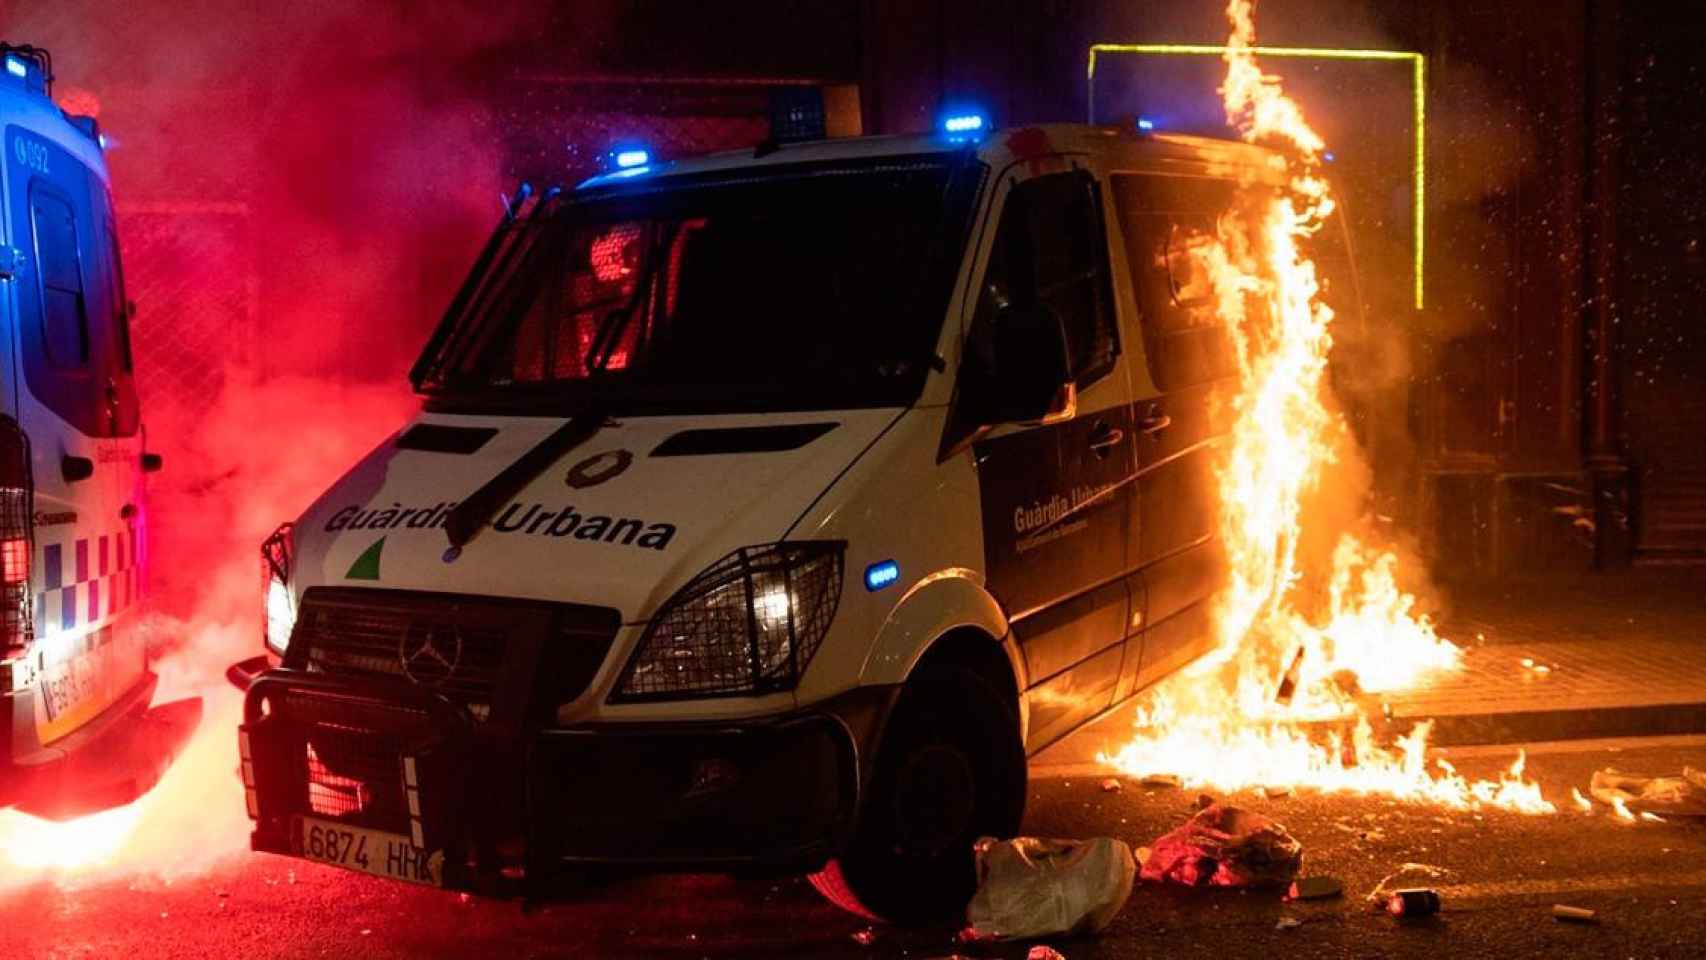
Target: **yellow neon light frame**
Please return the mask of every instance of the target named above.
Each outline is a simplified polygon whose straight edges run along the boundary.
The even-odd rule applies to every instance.
[[[1257,56],[1372,61],[1410,61],[1413,71],[1414,135],[1414,163],[1413,178],[1414,212],[1413,264],[1415,308],[1419,310],[1424,307],[1425,227],[1425,144],[1426,63],[1424,54],[1408,51],[1362,49],[1271,47],[1256,46],[1249,49]],[[1094,80],[1098,55],[1111,53],[1134,54],[1223,56],[1227,49],[1224,45],[1201,44],[1141,44],[1099,43],[1089,47],[1087,74],[1088,80],[1088,119],[1094,123]]]

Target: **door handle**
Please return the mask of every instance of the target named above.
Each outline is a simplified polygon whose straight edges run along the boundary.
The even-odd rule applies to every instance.
[[[88,458],[71,455],[68,454],[62,457],[61,467],[64,480],[69,483],[84,481],[93,475],[95,467],[94,461]]]
[[[1169,427],[1171,423],[1170,416],[1159,413],[1152,413],[1137,423],[1140,432],[1152,436]]]
[[[1099,423],[1088,438],[1088,443],[1091,450],[1101,453],[1119,444],[1124,438],[1123,430],[1110,426],[1106,423]]]

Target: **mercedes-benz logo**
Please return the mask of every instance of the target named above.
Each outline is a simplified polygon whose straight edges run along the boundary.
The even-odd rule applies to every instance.
[[[459,628],[452,622],[425,623],[414,620],[405,628],[399,640],[398,656],[403,673],[416,685],[435,687],[454,676],[459,666],[463,651],[463,639]]]

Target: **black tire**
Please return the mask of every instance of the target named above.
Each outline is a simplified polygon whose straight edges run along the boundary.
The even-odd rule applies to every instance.
[[[1026,791],[1026,760],[1013,708],[987,680],[971,670],[953,666],[929,667],[909,680],[897,701],[885,731],[855,834],[846,852],[810,878],[814,887],[835,905],[866,918],[910,925],[960,917],[977,884],[973,843],[981,836],[1011,837],[1022,820]]]

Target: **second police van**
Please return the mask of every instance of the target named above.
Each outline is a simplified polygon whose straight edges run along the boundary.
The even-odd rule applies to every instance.
[[[156,685],[144,634],[137,628],[147,555],[144,475],[162,462],[146,450],[128,328],[132,309],[125,292],[103,143],[93,118],[67,115],[51,98],[52,62],[46,50],[0,43],[0,346],[0,607],[0,804],[59,819],[130,801],[150,787],[201,716],[199,699],[150,709]]]
[[[1208,649],[1210,600],[1221,580],[1210,465],[1233,372],[1226,331],[1188,248],[1248,193],[1285,189],[1285,159],[1244,143],[1078,124],[993,130],[964,117],[939,134],[790,143],[667,163],[623,153],[625,167],[568,191],[518,197],[411,373],[425,408],[267,542],[266,657],[233,669],[249,692],[240,741],[253,847],[414,882],[496,894],[543,895],[555,879],[591,863],[660,869],[805,871],[830,899],[866,915],[917,921],[958,911],[974,889],[973,840],[1017,831],[1025,801],[1027,758]]]

